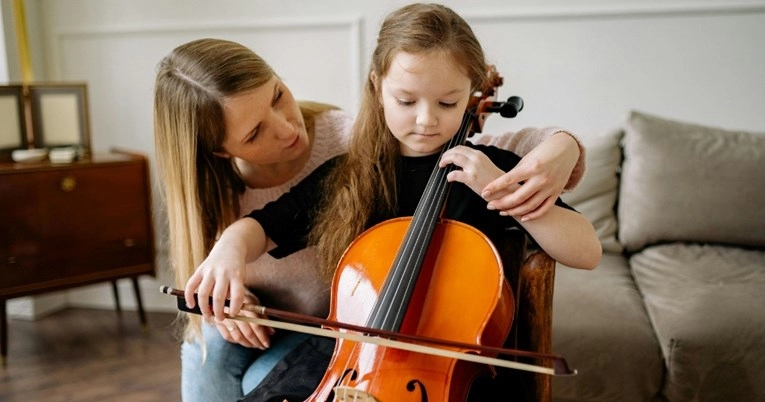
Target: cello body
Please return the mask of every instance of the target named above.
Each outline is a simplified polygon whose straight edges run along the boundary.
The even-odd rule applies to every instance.
[[[502,346],[512,322],[514,307],[512,292],[503,275],[501,260],[493,244],[477,229],[456,221],[440,219],[435,227],[410,300],[406,306],[399,332],[415,335],[481,345]],[[375,344],[338,340],[332,359],[321,383],[307,401],[465,401],[474,380],[482,375],[493,375],[493,369],[487,366],[444,357],[383,347]],[[365,231],[347,248],[335,272],[329,319],[337,321],[362,325],[367,322],[383,289],[393,261],[403,241],[412,217],[403,217],[385,221]]]

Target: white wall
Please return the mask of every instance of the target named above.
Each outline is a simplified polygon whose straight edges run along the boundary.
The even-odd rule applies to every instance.
[[[8,63],[8,59],[7,54],[5,43],[4,22],[4,18],[5,14],[2,7],[0,7],[0,82],[5,82],[9,81]]]
[[[633,108],[673,118],[730,128],[765,131],[765,46],[765,1],[671,0],[649,2],[592,0],[586,1],[455,0],[443,2],[462,14],[471,23],[491,59],[506,78],[500,96],[521,95],[527,105],[517,119],[490,118],[485,131],[514,130],[524,126],[562,126],[584,136],[618,126]],[[407,2],[390,0],[385,2],[285,0],[37,0],[39,39],[46,78],[56,80],[84,80],[88,82],[93,146],[97,151],[116,146],[132,148],[153,156],[152,117],[152,90],[155,67],[160,58],[184,41],[209,36],[237,40],[262,54],[286,80],[297,97],[332,102],[354,113],[379,23],[387,12]],[[170,282],[163,257],[160,280],[143,280],[144,296],[150,309],[173,309],[172,304],[157,293],[158,285]],[[98,285],[73,293],[70,303],[108,307],[112,305],[108,286]],[[122,294],[132,294],[126,282]]]

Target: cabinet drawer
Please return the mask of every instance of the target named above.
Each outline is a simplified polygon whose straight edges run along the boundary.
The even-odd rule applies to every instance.
[[[66,278],[78,278],[102,276],[107,280],[112,270],[118,276],[130,267],[153,264],[154,254],[149,188],[145,160],[141,159],[126,163],[98,163],[74,164],[48,169],[31,169],[0,176],[0,209],[3,213],[0,235],[0,288],[11,288],[48,281],[65,282]]]

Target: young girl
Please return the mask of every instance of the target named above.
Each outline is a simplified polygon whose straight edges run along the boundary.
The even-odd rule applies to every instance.
[[[193,308],[193,292],[199,293],[199,305],[204,315],[224,319],[224,300],[230,298],[230,314],[237,315],[243,302],[246,264],[269,250],[273,255],[284,254],[305,247],[309,238],[318,245],[324,272],[330,277],[342,252],[357,235],[374,224],[393,217],[411,215],[433,166],[452,163],[462,168],[449,174],[449,179],[453,181],[446,213],[447,218],[468,222],[496,240],[507,227],[519,226],[530,234],[545,251],[558,261],[568,266],[591,269],[600,261],[601,249],[593,227],[585,218],[560,202],[541,218],[519,222],[490,210],[478,193],[489,183],[517,164],[520,158],[512,153],[495,148],[469,145],[456,147],[440,155],[443,148],[457,130],[470,97],[475,91],[487,89],[487,67],[481,47],[466,22],[446,7],[416,4],[397,10],[387,18],[381,28],[360,112],[355,124],[348,154],[320,167],[283,197],[233,224],[224,231],[206,259],[185,285],[186,298]],[[322,188],[327,200],[318,203]],[[213,298],[212,311],[207,301],[209,295]]]

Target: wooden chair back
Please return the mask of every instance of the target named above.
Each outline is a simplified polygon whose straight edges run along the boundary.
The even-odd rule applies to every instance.
[[[552,308],[555,272],[555,261],[542,250],[532,248],[526,234],[518,230],[511,232],[505,242],[496,245],[503,259],[505,275],[514,293],[515,299],[515,311],[514,320],[504,347],[552,354]],[[498,380],[500,384],[515,393],[520,391],[525,399],[531,401],[548,402],[552,400],[552,377],[545,374],[506,369],[498,369]],[[519,362],[550,366],[549,362],[526,358],[516,358]]]

